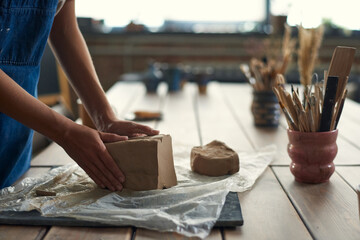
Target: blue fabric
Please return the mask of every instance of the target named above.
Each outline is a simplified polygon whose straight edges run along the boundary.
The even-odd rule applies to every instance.
[[[30,94],[37,98],[37,85],[39,77],[40,67],[40,61],[50,32],[57,6],[58,0],[0,0],[0,68],[18,84]],[[0,112],[0,189],[9,186],[28,170],[31,158],[33,131],[22,124]]]

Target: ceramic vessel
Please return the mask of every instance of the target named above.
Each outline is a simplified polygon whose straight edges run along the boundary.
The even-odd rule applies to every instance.
[[[296,181],[304,183],[320,183],[327,182],[335,170],[335,166],[333,162],[336,156],[338,150],[336,142],[338,130],[323,132],[303,132],[287,130],[289,141],[287,149],[289,155],[292,161],[290,165],[290,171],[294,176]]]
[[[147,72],[144,74],[143,79],[142,81],[144,82],[146,89],[147,93],[156,93],[157,89],[163,75],[160,69],[160,68],[159,64],[155,63],[150,63]]]
[[[168,86],[168,91],[171,92],[177,92],[181,90],[182,72],[182,71],[179,66],[174,65],[176,66],[169,66],[165,69],[163,70],[164,74],[164,81],[167,82]]]
[[[251,111],[254,118],[254,122],[255,126],[260,127],[270,127],[274,128],[278,127],[279,123],[280,115],[280,107],[276,95],[271,91],[253,91],[253,100],[251,106]]]

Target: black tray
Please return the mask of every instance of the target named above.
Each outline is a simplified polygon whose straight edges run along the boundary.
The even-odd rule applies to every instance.
[[[95,222],[80,220],[74,218],[62,217],[45,217],[41,216],[39,212],[35,210],[27,212],[20,212],[8,211],[0,212],[0,224],[17,225],[30,225],[53,226],[66,226],[89,227],[110,227],[114,225],[112,225]],[[224,206],[221,212],[220,216],[215,225],[215,227],[234,227],[243,225],[243,221],[240,204],[238,197],[236,192],[230,192],[227,196]]]

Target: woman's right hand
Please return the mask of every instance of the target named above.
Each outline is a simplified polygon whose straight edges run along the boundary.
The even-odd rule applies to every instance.
[[[122,136],[115,134],[100,132],[82,125],[76,124],[70,124],[71,126],[67,127],[62,139],[58,142],[72,159],[84,170],[97,185],[103,188],[107,188],[113,191],[121,191],[123,188],[123,184],[125,180],[125,176],[124,175],[107,150],[104,143],[127,140],[128,136]]]

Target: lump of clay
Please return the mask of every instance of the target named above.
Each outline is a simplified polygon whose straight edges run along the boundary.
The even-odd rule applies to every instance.
[[[233,174],[239,171],[239,158],[237,153],[222,142],[215,140],[210,143],[202,147],[201,146],[193,147],[191,153],[191,170],[200,174],[211,176],[220,176],[224,175]]]
[[[116,162],[124,174],[126,178],[124,185],[125,188],[136,190],[147,190],[169,188],[176,185],[177,181],[173,159],[172,144],[170,135],[157,135],[155,136],[151,136],[135,138],[124,141],[105,144],[110,154]]]

